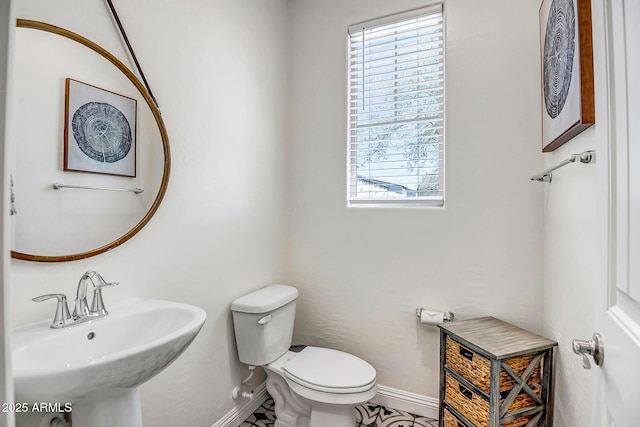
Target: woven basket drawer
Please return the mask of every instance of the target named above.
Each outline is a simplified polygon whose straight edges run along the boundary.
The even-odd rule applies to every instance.
[[[459,412],[478,427],[489,427],[489,402],[469,389],[465,387],[448,373],[446,374],[445,395],[445,400]]]
[[[530,421],[531,417],[523,417],[503,424],[503,427],[519,427],[526,426],[526,424]],[[536,423],[534,427],[540,426],[539,425],[539,423]]]
[[[461,422],[445,408],[444,413],[443,422],[444,420],[444,427],[465,427],[465,425]],[[523,417],[516,420],[503,424],[504,427],[521,427],[526,425],[529,421],[531,417]]]
[[[464,378],[485,392],[490,394],[490,386],[491,364],[490,360],[479,354],[463,346],[459,343],[447,336],[446,343],[446,365],[455,371]],[[533,354],[509,359],[505,361],[515,373],[521,376],[533,359]],[[500,376],[500,392],[511,390],[516,384],[514,379],[503,369],[501,369]],[[538,385],[541,381],[541,371],[540,366],[537,366],[527,382],[529,385]]]
[[[456,417],[451,414],[446,408],[444,411],[444,418],[443,416],[444,423],[444,427],[465,427],[463,423],[459,422]]]
[[[489,402],[469,389],[464,386],[448,373],[446,374],[445,395],[445,400],[456,409],[464,416],[478,427],[489,427]],[[510,411],[535,404],[533,400],[525,393],[520,393],[509,408]],[[518,427],[526,425],[530,417],[522,417],[515,420],[505,423],[503,427]],[[500,403],[504,402],[501,399]]]

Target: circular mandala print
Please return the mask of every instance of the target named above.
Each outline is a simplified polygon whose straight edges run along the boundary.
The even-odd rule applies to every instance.
[[[130,125],[122,112],[110,104],[97,102],[90,102],[79,107],[75,112],[72,119],[72,131],[77,144],[81,151],[90,158],[99,162],[114,163],[124,158],[131,149],[132,137]]]
[[[576,17],[573,0],[553,0],[550,9],[546,27],[543,57],[543,85],[546,110],[551,118],[556,118],[563,109],[568,95],[572,77],[572,73],[576,42],[576,36],[575,25]]]

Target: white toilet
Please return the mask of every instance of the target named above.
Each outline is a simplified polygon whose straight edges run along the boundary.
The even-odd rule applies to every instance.
[[[300,346],[290,349],[292,339],[298,293],[296,288],[284,285],[272,285],[236,299],[231,305],[238,351],[240,361],[248,365],[263,366],[267,374],[266,386],[275,403],[276,420],[275,427],[355,427],[355,406],[373,398],[377,394],[376,371],[369,363],[348,353],[325,348]]]

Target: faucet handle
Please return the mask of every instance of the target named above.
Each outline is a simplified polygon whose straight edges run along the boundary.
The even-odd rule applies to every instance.
[[[112,282],[108,283],[104,281],[100,282],[102,283],[97,284],[94,286],[96,290],[101,289],[105,287],[108,287],[115,286],[119,285],[119,282]]]
[[[105,283],[103,279],[102,282],[95,286],[94,291],[91,309],[91,314],[98,314],[102,316],[107,316],[108,312],[104,306],[102,295],[102,289],[106,287],[116,286],[120,283],[118,282]]]
[[[56,298],[57,302],[56,312],[52,323],[51,328],[57,329],[62,328],[68,324],[71,319],[71,315],[68,308],[66,296],[63,294],[46,294],[36,297],[32,298],[32,301],[37,302],[41,302],[49,299]]]

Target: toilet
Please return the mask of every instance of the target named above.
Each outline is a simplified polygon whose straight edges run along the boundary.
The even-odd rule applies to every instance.
[[[274,400],[276,417],[275,427],[355,427],[355,406],[373,399],[377,392],[376,371],[369,363],[353,355],[340,351],[326,348],[307,346],[297,346],[291,347],[298,291],[295,287],[276,284],[258,290],[233,301],[231,306],[238,352],[240,361],[247,365],[264,367],[267,377],[266,384],[268,392]]]

